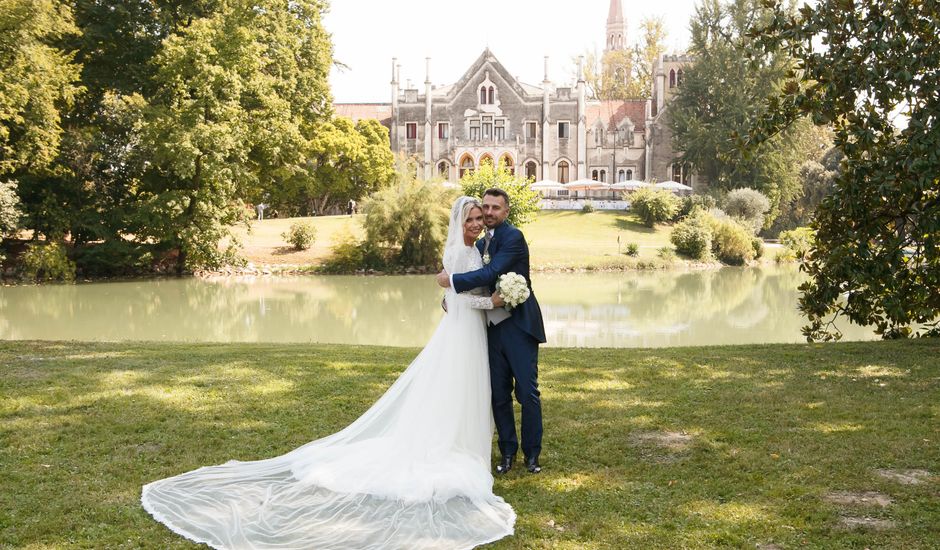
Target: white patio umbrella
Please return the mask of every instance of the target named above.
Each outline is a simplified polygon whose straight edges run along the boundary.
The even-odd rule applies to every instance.
[[[649,183],[636,180],[627,180],[629,181],[624,181],[613,184],[609,187],[612,190],[618,190],[622,191],[627,190],[634,190],[650,186]]]
[[[678,182],[672,181],[665,181],[654,184],[654,186],[659,189],[674,191],[692,191],[692,187]]]
[[[535,191],[542,190],[550,190],[565,189],[564,185],[556,181],[546,179],[534,183],[530,185],[530,189]]]
[[[597,190],[607,190],[610,186],[605,183],[589,179],[581,179],[567,183],[562,185],[564,189],[580,191]]]

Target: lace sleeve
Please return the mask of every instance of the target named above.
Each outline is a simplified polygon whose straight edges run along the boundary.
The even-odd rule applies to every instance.
[[[457,295],[457,298],[467,304],[474,309],[490,310],[494,308],[491,298],[488,296],[482,296],[473,294],[470,292],[465,292]]]

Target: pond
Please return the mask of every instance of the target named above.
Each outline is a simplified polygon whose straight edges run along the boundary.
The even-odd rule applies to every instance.
[[[442,293],[431,276],[373,277],[342,276],[179,279],[0,288],[0,339],[40,339],[100,341],[308,342],[402,346],[420,346],[428,340],[443,313],[440,307]],[[794,266],[766,266],[758,268],[722,268],[717,270],[607,273],[536,273],[533,285],[543,310],[549,347],[649,347],[804,342],[800,329],[804,322],[797,309],[798,286],[806,277]],[[872,330],[842,322],[846,340],[876,339]]]

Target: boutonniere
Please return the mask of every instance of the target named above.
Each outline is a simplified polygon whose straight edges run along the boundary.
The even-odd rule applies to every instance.
[[[490,263],[491,259],[489,254],[487,253],[483,255],[482,259],[483,265],[487,265]]]

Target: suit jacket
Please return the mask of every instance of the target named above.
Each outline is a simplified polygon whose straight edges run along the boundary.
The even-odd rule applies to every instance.
[[[487,287],[493,293],[499,276],[510,272],[514,272],[524,277],[530,290],[530,296],[525,302],[512,309],[510,319],[503,322],[512,322],[542,344],[546,341],[542,317],[539,305],[531,286],[528,246],[521,231],[505,221],[495,228],[488,250],[490,262],[479,270],[453,275],[453,287],[459,293],[479,287]],[[482,255],[485,239],[479,239],[475,245]]]

